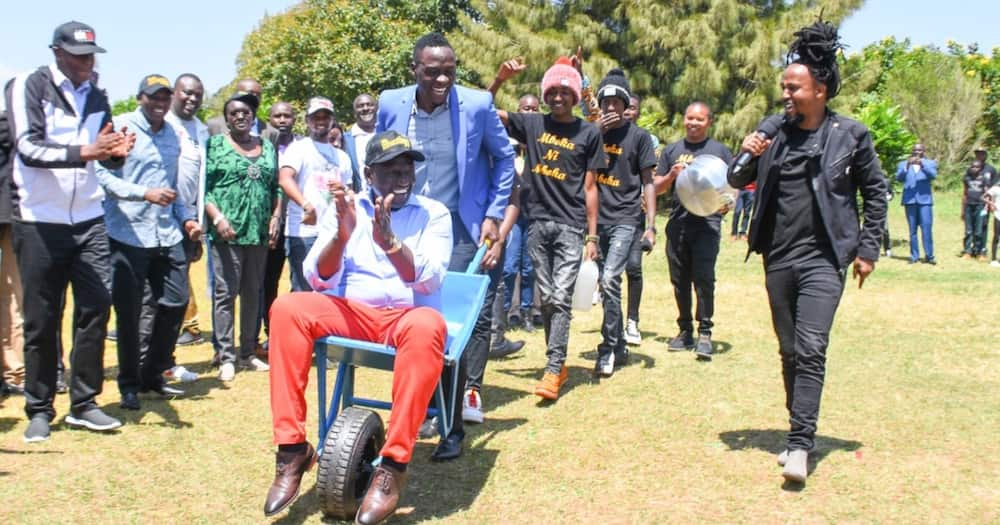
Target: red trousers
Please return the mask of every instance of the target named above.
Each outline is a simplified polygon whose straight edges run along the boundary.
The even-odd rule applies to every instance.
[[[269,342],[270,392],[275,444],[294,444],[306,441],[305,425],[306,413],[305,391],[313,356],[314,339],[330,335],[389,344],[396,348],[392,390],[392,409],[385,443],[380,455],[401,463],[409,463],[419,429],[442,371],[446,325],[440,313],[429,307],[402,309],[377,309],[355,301],[313,292],[297,292],[279,296],[273,304],[270,313],[271,328]]]

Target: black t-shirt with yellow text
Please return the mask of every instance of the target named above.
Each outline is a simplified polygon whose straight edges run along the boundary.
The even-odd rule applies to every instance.
[[[683,139],[666,146],[661,153],[656,173],[661,176],[667,174],[676,163],[690,164],[698,155],[713,155],[722,159],[727,165],[731,164],[732,154],[727,147],[713,139],[709,138],[699,143],[691,143]],[[714,214],[707,217],[703,217],[690,213],[680,202],[675,192],[672,192],[671,197],[672,212],[669,221],[676,224],[680,223],[686,226],[707,226],[718,232],[721,228],[721,214]]]
[[[527,155],[523,183],[527,188],[528,197],[521,203],[532,221],[549,220],[583,229],[586,229],[586,207],[584,185],[586,171],[602,171],[607,165],[601,134],[596,126],[577,118],[571,123],[558,123],[549,115],[510,112],[508,130],[511,137],[526,145]]]
[[[608,159],[608,168],[600,173],[597,178],[599,193],[599,224],[606,225],[622,224],[637,225],[641,222],[642,205],[641,198],[642,191],[641,170],[656,167],[656,156],[649,133],[630,122],[626,122],[624,126],[609,130],[603,135],[604,149]]]

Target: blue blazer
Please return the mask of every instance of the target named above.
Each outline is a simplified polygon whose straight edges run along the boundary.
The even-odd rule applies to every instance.
[[[363,176],[364,178],[363,166],[359,166],[357,158],[356,143],[354,136],[349,129],[344,132],[343,141],[345,150],[350,160],[352,169],[352,189],[356,192],[360,192],[362,184],[361,183]]]
[[[449,97],[449,104],[453,137],[455,142],[459,189],[459,215],[471,238],[478,243],[481,232],[481,225],[486,216],[502,221],[514,181],[514,151],[509,141],[508,135],[493,106],[492,95],[486,92],[453,85]],[[416,84],[382,92],[379,97],[376,132],[393,130],[402,135],[407,136],[416,93]]]
[[[924,158],[921,169],[915,171],[907,169],[907,161],[902,161],[898,164],[896,180],[903,183],[903,188],[901,204],[906,205],[933,205],[931,182],[936,178],[937,170],[937,165],[936,161]]]

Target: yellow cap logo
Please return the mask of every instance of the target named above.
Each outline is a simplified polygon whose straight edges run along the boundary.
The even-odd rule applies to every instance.
[[[400,145],[406,149],[410,149],[411,145],[409,139],[403,136],[397,136],[396,138],[390,139],[381,139],[380,144],[383,151],[385,151],[395,146]]]
[[[147,77],[146,81],[147,85],[158,85],[170,88],[170,84],[167,78],[162,76],[154,75],[153,76]]]

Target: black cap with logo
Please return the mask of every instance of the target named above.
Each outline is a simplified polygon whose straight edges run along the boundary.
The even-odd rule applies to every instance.
[[[413,149],[410,140],[405,136],[401,135],[395,131],[389,130],[376,135],[369,141],[366,150],[366,162],[369,166],[384,163],[394,159],[401,155],[408,155],[413,161],[422,161],[426,158],[420,151]]]
[[[172,94],[173,92],[170,82],[164,75],[154,74],[144,76],[139,85],[137,96],[143,94],[150,96],[161,90],[165,90]]]
[[[87,55],[97,53],[106,53],[105,49],[96,44],[96,40],[95,33],[92,27],[80,22],[72,21],[63,24],[57,27],[54,32],[51,48],[59,48],[73,55]]]

